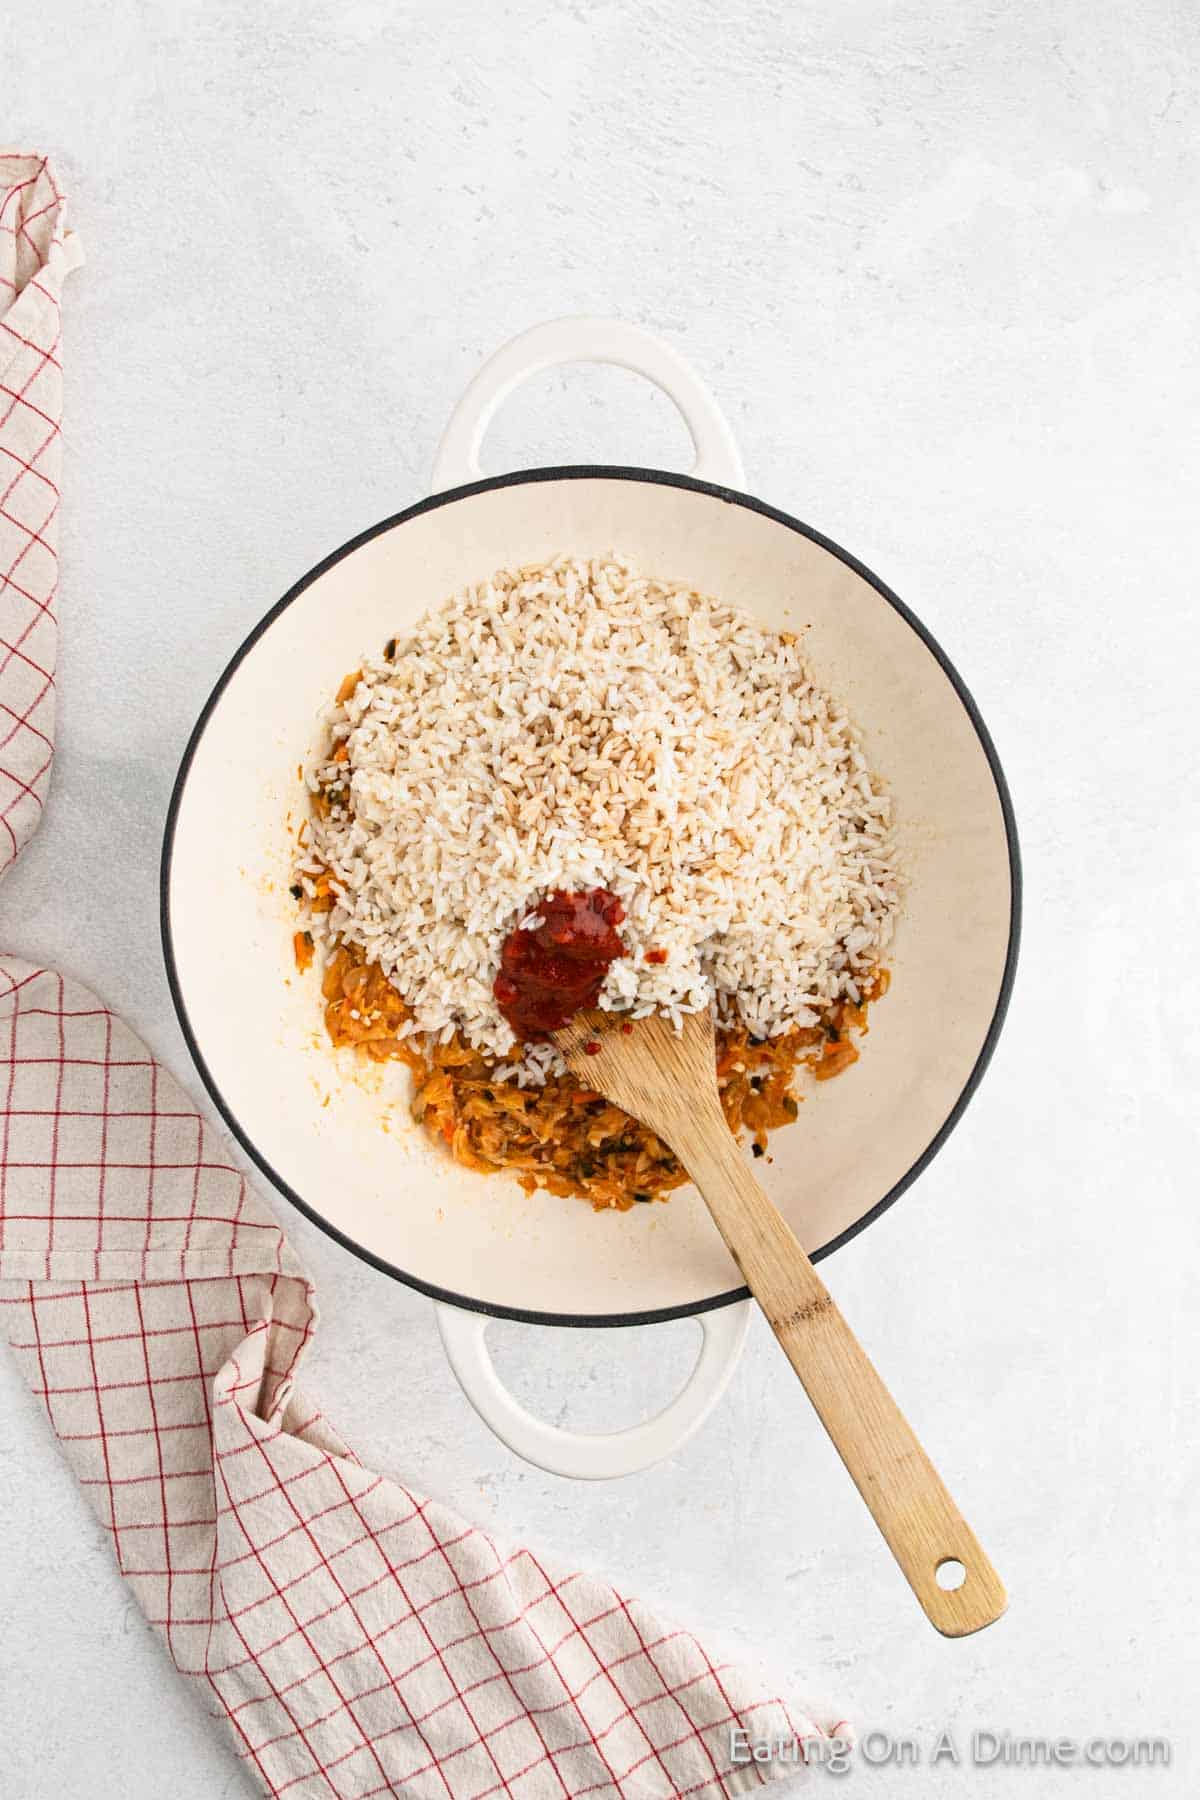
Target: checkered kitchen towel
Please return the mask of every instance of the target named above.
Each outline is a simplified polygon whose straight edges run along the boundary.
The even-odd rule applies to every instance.
[[[744,1669],[717,1663],[693,1635],[663,1626],[645,1607],[591,1576],[553,1571],[528,1549],[504,1556],[485,1534],[400,1483],[364,1468],[294,1383],[316,1318],[311,1288],[274,1220],[183,1092],[134,1035],[89,990],[53,971],[0,954],[0,1324],[111,1540],[122,1571],[180,1671],[196,1685],[265,1793],[300,1800],[397,1794],[453,1800],[735,1794],[795,1765],[731,1766],[730,1732],[819,1743],[834,1734]],[[54,175],[40,157],[0,157],[0,340],[5,345],[0,438],[5,454],[0,702],[8,727],[1,758],[10,861],[39,813],[51,754],[59,281],[73,260]]]
[[[61,409],[60,296],[64,277],[80,260],[75,237],[66,231],[63,198],[45,157],[0,152],[0,875],[11,864],[39,821],[49,780],[53,751],[57,625],[54,611]]]

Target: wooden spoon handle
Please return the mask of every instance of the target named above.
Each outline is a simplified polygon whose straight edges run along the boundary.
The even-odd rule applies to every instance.
[[[735,1141],[720,1117],[691,1119],[687,1142],[673,1145],[701,1191],[728,1246],[929,1620],[944,1636],[965,1636],[992,1623],[1005,1611],[1006,1595],[1001,1581],[888,1390],[799,1243],[740,1157]],[[938,1570],[950,1562],[962,1565],[961,1584],[950,1589],[939,1585]]]

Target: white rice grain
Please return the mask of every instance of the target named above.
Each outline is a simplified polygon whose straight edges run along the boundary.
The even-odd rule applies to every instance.
[[[297,874],[307,896],[320,869],[331,871],[339,903],[308,921],[315,934],[356,945],[383,967],[413,1012],[412,1029],[444,1042],[456,1029],[523,1083],[539,1083],[563,1065],[551,1045],[520,1048],[491,995],[505,936],[521,922],[533,929],[538,899],[552,891],[607,887],[624,903],[626,956],[611,966],[600,1004],[639,1016],[660,1009],[673,1018],[713,1004],[763,1037],[813,1023],[833,1001],[857,998],[890,940],[899,895],[889,797],[870,770],[846,712],[814,684],[795,639],[694,591],[642,576],[617,556],[587,562],[561,556],[549,563],[497,574],[426,615],[391,659],[368,659],[353,695],[328,713],[328,750],[306,772],[312,791],[349,778],[352,806],[312,820]],[[349,762],[326,760],[344,739]],[[663,964],[645,962],[649,949],[667,952]]]

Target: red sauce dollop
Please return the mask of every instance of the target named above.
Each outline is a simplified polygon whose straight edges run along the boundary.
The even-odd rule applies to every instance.
[[[594,1007],[610,964],[626,953],[615,927],[626,917],[617,897],[601,887],[585,893],[555,892],[537,902],[536,910],[543,923],[533,930],[514,928],[503,945],[500,970],[492,988],[501,1012],[519,1039],[526,1042],[544,1039],[567,1024],[577,1011]]]

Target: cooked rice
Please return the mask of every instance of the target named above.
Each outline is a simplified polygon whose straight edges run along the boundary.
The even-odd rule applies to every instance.
[[[305,777],[315,796],[349,782],[350,806],[320,807],[310,821],[297,874],[307,900],[328,870],[336,903],[305,917],[313,934],[357,946],[383,969],[413,1014],[404,1029],[447,1042],[455,1030],[525,1083],[564,1066],[551,1044],[520,1047],[491,994],[504,940],[516,924],[534,922],[539,895],[604,886],[624,903],[626,956],[611,966],[599,1002],[608,1009],[681,1015],[711,1005],[761,1038],[812,1025],[838,1000],[858,1001],[891,938],[898,887],[889,798],[869,768],[846,712],[814,683],[796,639],[695,591],[643,576],[617,556],[588,562],[564,557],[493,576],[424,616],[411,635],[365,663],[352,691],[330,710],[324,746]]]

